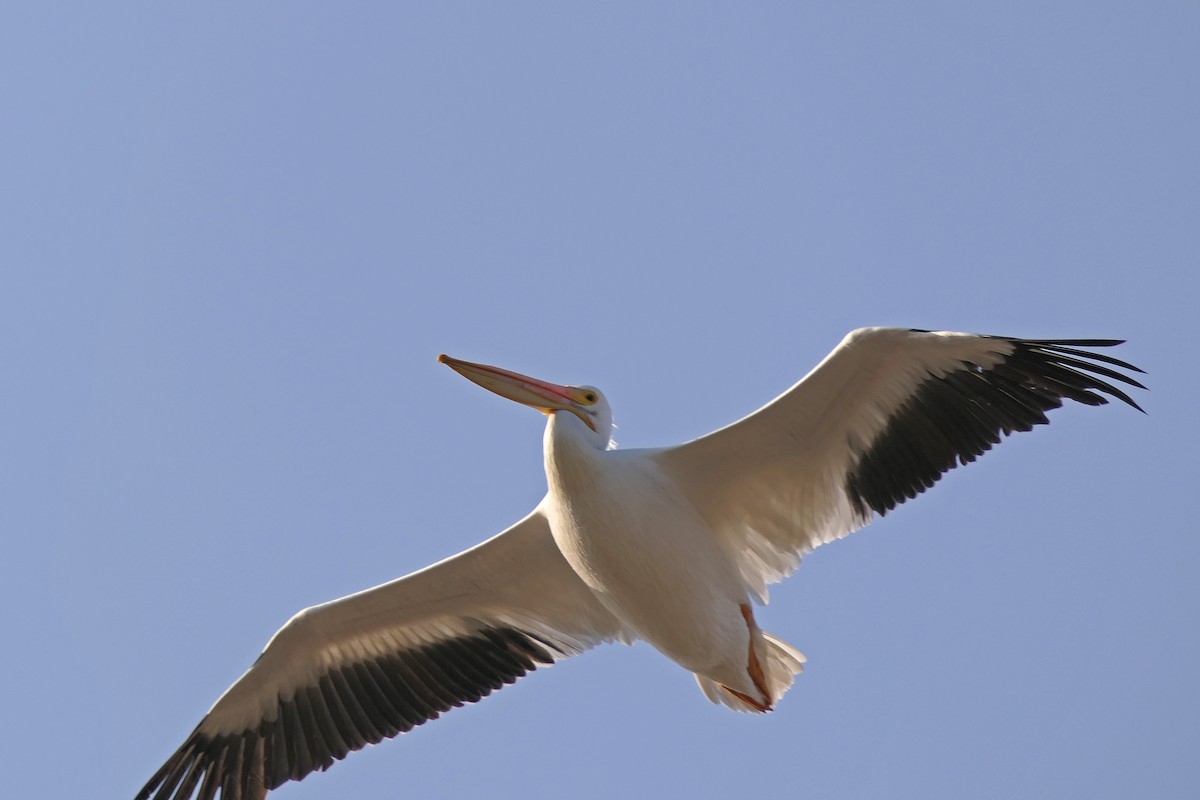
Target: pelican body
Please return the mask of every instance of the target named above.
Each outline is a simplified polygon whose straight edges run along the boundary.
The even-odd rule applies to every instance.
[[[601,436],[571,414],[552,415],[545,436],[545,459],[549,490],[544,507],[554,539],[569,565],[602,604],[633,636],[644,640],[695,675],[706,694],[740,710],[768,711],[799,669],[804,658],[777,641],[772,646],[753,622],[749,595],[733,560],[698,510],[646,452],[609,450],[599,444]],[[770,673],[771,684],[764,683],[762,664],[787,665],[792,671],[777,668]]]
[[[771,711],[803,667],[803,654],[757,627],[752,603],[766,604],[768,585],[788,575],[812,548],[842,537],[930,487],[950,468],[972,461],[1007,434],[1048,422],[1045,413],[1068,399],[1089,405],[1105,404],[1107,395],[1139,408],[1113,381],[1144,389],[1128,372],[1140,369],[1094,350],[1121,343],[1115,340],[1035,340],[894,328],[866,328],[852,332],[805,378],[759,411],[693,442],[661,449],[616,450],[611,445],[612,411],[595,387],[557,385],[495,367],[440,356],[439,360],[488,390],[546,413],[544,444],[547,495],[527,517],[476,547],[405,577],[298,613],[275,635],[250,669],[221,696],[190,735],[135,797],[140,800],[263,798],[270,789],[332,765],[353,750],[412,729],[464,703],[473,702],[533,671],[606,641],[644,641],[693,674],[707,698],[740,712]]]

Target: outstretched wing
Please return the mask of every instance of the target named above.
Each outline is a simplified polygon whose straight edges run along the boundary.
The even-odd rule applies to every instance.
[[[1025,340],[1006,337],[868,327],[854,331],[799,383],[757,412],[712,434],[652,456],[739,554],[742,578],[765,601],[766,586],[793,571],[803,553],[852,531],[932,486],[943,473],[982,454],[1005,435],[1048,422],[1045,413],[1070,399],[1092,406],[1107,403],[1104,393],[1140,409],[1128,395],[1105,379],[1144,389],[1139,382],[1117,370],[1141,371],[1132,365],[1089,349],[1120,344],[1118,340]]]
[[[524,520],[482,544],[411,575],[298,613],[274,636],[253,666],[219,699],[189,737],[137,795],[137,800],[184,800],[194,795],[210,800],[220,788],[222,800],[260,798],[281,784],[327,768],[351,751],[407,731],[465,703],[474,702],[531,671],[584,650],[602,641],[629,637],[567,564],[554,542],[540,506]]]

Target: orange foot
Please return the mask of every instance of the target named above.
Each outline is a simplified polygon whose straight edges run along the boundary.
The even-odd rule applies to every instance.
[[[740,608],[751,635],[749,646],[747,672],[755,686],[765,700],[765,703],[760,703],[749,700],[746,696],[737,692],[733,693],[761,711],[770,711],[773,707],[771,696],[766,684],[765,675],[754,648],[753,636],[757,628],[750,605],[741,603]]]
[[[772,705],[766,705],[754,699],[750,696],[721,684],[721,687],[752,707],[760,713],[766,713],[774,709]]]

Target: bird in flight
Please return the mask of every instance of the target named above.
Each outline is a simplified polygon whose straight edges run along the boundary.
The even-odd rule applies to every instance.
[[[558,385],[494,367],[439,356],[440,361],[482,387],[547,414],[544,449],[548,494],[527,517],[481,544],[408,576],[298,613],[278,631],[249,670],[230,687],[136,796],[136,800],[249,799],[331,765],[353,751],[414,728],[548,665],[607,641],[645,641],[692,674],[708,699],[740,712],[772,711],[806,660],[798,650],[758,627],[753,603],[766,604],[767,586],[794,571],[804,553],[846,535],[934,485],[945,471],[973,460],[1010,433],[1048,422],[1045,414],[1068,400],[1099,406],[1113,397],[1142,410],[1116,383],[1145,388],[1128,373],[1142,370],[1095,350],[1120,344],[1119,340],[1041,340],[893,328],[854,330],[800,382],[750,416],[683,445],[653,449],[614,450],[612,412],[603,394],[595,387]]]

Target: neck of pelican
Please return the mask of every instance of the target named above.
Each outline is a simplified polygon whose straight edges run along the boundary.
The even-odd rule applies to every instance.
[[[544,437],[544,456],[548,479],[556,483],[572,474],[587,472],[587,465],[599,459],[605,448],[598,440],[598,435],[571,412],[559,411],[550,415]]]

